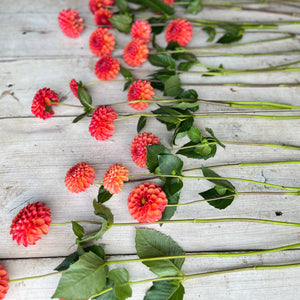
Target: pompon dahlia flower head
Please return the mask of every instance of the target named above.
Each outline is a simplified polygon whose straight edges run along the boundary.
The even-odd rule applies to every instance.
[[[4,299],[6,295],[9,288],[9,283],[8,285],[9,279],[9,277],[6,269],[0,264],[0,299]]]
[[[10,233],[12,235],[12,239],[17,241],[18,245],[22,244],[26,247],[29,245],[35,245],[36,241],[40,239],[43,235],[48,234],[51,221],[51,215],[50,208],[39,202],[34,202],[36,203],[29,204],[25,207],[19,211],[12,221]]]

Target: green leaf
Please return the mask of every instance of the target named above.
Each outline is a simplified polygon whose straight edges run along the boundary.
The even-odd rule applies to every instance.
[[[130,80],[134,79],[132,73],[127,69],[121,66],[120,67],[120,71],[123,76],[126,80]]]
[[[200,103],[200,102],[196,100],[192,102],[184,102],[184,101],[174,105],[172,105],[173,108],[188,109],[196,107],[198,108]]]
[[[147,121],[147,117],[145,116],[141,116],[138,121],[137,128],[137,132],[139,133],[145,126]]]
[[[174,59],[169,56],[165,54],[150,54],[148,57],[149,62],[153,65],[155,66],[166,67],[170,69],[175,69],[176,65],[176,63]]]
[[[89,113],[93,110],[91,109],[88,110],[84,113],[76,117],[72,122],[72,123],[76,123],[85,117],[89,115]]]
[[[242,36],[243,38],[244,29],[238,26],[231,25],[224,23],[226,24],[220,24],[219,27],[224,29],[227,32],[216,42],[219,43],[225,44],[235,42],[241,40]]]
[[[147,152],[147,159],[146,163],[148,170],[152,173],[154,173],[155,170],[158,166],[158,161],[159,155],[164,154],[170,154],[170,151],[162,145],[160,144],[154,144],[152,145],[146,146]]]
[[[203,27],[202,30],[206,32],[209,36],[207,40],[205,41],[208,42],[212,42],[214,39],[216,35],[216,31],[215,28],[207,26],[205,27]]]
[[[180,281],[176,281],[164,280],[166,281],[161,281],[153,282],[152,286],[146,293],[144,300],[182,300],[184,295],[184,288]]]
[[[132,18],[128,15],[124,14],[117,14],[119,15],[115,15],[111,18],[109,18],[109,19],[116,29],[121,32],[129,33],[131,29]]]
[[[176,139],[183,138],[188,132],[192,126],[194,122],[194,118],[191,116],[192,117],[188,118],[179,124],[175,131],[173,135],[172,142],[173,145],[175,145],[175,143]]]
[[[202,9],[202,0],[192,0],[188,6],[186,10],[186,13],[194,14],[198,14]]]
[[[179,245],[173,240],[168,236],[157,231],[149,229],[142,229],[136,228],[136,237],[135,239],[137,254],[140,258],[144,258],[159,257],[177,255],[184,255],[185,253]],[[175,259],[170,259],[142,262],[147,266],[148,266],[153,273],[160,277],[167,276],[175,276],[179,274],[182,274],[180,270],[184,262],[184,258],[179,258]]]
[[[109,224],[113,224],[113,221],[114,219],[110,209],[101,203],[97,202],[95,198],[93,202],[94,209],[95,211],[94,210],[95,215],[99,216],[103,218],[108,221]]]
[[[129,284],[128,283],[129,279],[129,275],[128,271],[124,268],[115,268],[110,271],[108,275],[109,279],[115,282],[113,286],[114,293],[118,298],[122,300],[132,296],[132,290]]]
[[[223,180],[207,179],[211,182],[219,186],[225,187],[226,188],[230,191],[234,192],[236,191],[234,186],[228,181],[227,180]],[[218,174],[211,170],[203,166],[202,165],[202,170],[203,174],[205,177],[209,177],[222,178],[222,177],[218,175]]]
[[[126,0],[115,0],[115,3],[120,10],[121,12],[125,12],[128,8],[128,4]]]
[[[183,62],[178,65],[178,70],[185,71],[187,71],[191,69],[197,62],[191,61],[187,61],[189,62]]]
[[[187,89],[189,90],[185,90],[180,94],[177,96],[184,99],[188,98],[186,99],[193,99],[197,100],[198,96],[198,93],[193,89]]]
[[[160,170],[160,173],[166,175],[180,175],[182,172],[183,165],[183,161],[178,157],[172,154],[162,154],[158,155],[158,162]]]
[[[208,204],[218,209],[224,209],[230,205],[233,201],[235,197],[234,192],[233,192],[229,190],[225,189],[225,193],[223,192],[220,194],[217,190],[217,186],[215,186],[215,187],[207,191],[198,194],[200,195],[205,199],[211,199],[218,198],[224,196],[230,196],[227,198],[216,200],[208,201]],[[231,198],[230,195],[233,195]]]
[[[168,200],[168,204],[178,204],[180,197],[181,190],[183,186],[183,181],[179,178],[174,178],[167,178],[165,183],[162,189],[165,193]],[[177,209],[177,206],[167,206],[164,211],[163,211],[161,220],[170,220],[172,216],[173,216]]]
[[[199,62],[197,58],[194,54],[190,53],[183,52],[180,52],[176,53],[172,53],[171,56],[176,60],[181,60],[179,59],[183,60],[190,61],[197,63]],[[185,50],[185,48],[181,48],[183,47],[180,48],[176,50],[183,50],[181,49]]]
[[[87,236],[89,237],[83,238],[83,239],[79,241],[79,243],[83,243],[91,241],[100,239],[103,235],[109,228],[108,223],[106,219],[105,218],[102,222],[101,226],[98,231],[94,234]]]
[[[135,80],[129,80],[125,82],[123,89],[123,91],[126,91],[133,82]]]
[[[84,236],[85,232],[83,227],[78,223],[74,221],[72,221],[72,229],[75,235],[80,239]]]
[[[203,147],[201,146],[206,144],[204,143],[201,145],[198,144],[200,143],[195,143],[191,141],[181,147],[184,148],[186,147],[186,149],[182,149],[176,152],[176,154],[184,155],[185,156],[189,158],[199,159],[203,159],[206,160],[214,156],[216,152],[217,148],[215,144],[209,145],[205,145],[211,148],[210,149],[209,155],[202,154],[205,153],[202,151]]]
[[[77,300],[87,299],[91,296],[100,292],[105,287],[106,283],[106,269],[102,266],[105,261],[92,252],[88,252],[81,256],[78,261],[71,265],[68,270],[63,273],[56,290],[52,298],[59,298]]]
[[[196,146],[194,151],[196,152],[194,153],[200,154],[202,156],[207,156],[211,153],[212,149],[211,149],[210,145],[206,144],[204,144]]]
[[[120,300],[120,298],[116,296],[113,290],[113,289],[95,298],[92,299],[94,300]],[[114,284],[114,281],[108,279],[105,288],[104,286],[104,290],[111,288],[113,288]]]
[[[77,92],[78,97],[81,103],[85,108],[89,109],[90,110],[95,108],[91,105],[92,103],[92,98],[86,90],[82,89],[78,89]]]
[[[166,19],[165,17],[158,18],[152,17],[154,18],[149,18],[148,21],[150,24],[160,24],[165,23]],[[163,26],[152,26],[152,33],[156,34],[155,35],[159,34],[163,32],[165,26],[161,25]]]
[[[166,48],[166,50],[170,50],[181,49],[186,49],[182,47],[177,43],[179,42],[173,41],[171,42],[169,42]]]
[[[167,96],[170,96],[175,97],[179,95],[179,94],[183,92],[183,90],[180,86],[180,80],[178,76],[172,76],[165,82],[165,86],[164,91]]]
[[[193,143],[200,143],[202,139],[202,135],[200,130],[197,128],[193,126],[193,128],[192,126],[188,132],[188,136]]]
[[[104,260],[105,260],[105,255],[106,257],[104,249],[99,245],[92,245],[84,248],[82,249],[86,252],[90,252],[90,251],[92,252]]]
[[[70,265],[77,261],[79,257],[79,254],[76,252],[75,252],[71,254],[66,257],[54,270],[58,271],[62,271],[68,269]]]
[[[98,191],[97,201],[100,203],[103,203],[109,200],[113,195],[105,189],[103,185],[101,185]]]
[[[218,144],[222,147],[225,148],[225,146],[219,139],[218,140],[214,134],[213,130],[210,128],[205,128],[207,132],[211,134],[212,138],[213,137],[217,144]]]
[[[156,82],[152,81],[150,82],[152,87],[155,89],[162,91],[164,90],[164,84],[161,82]]]
[[[162,0],[139,0],[137,2],[144,6],[150,7],[152,11],[156,13],[164,13],[169,15],[173,15],[174,13],[174,9],[169,6],[161,1]]]

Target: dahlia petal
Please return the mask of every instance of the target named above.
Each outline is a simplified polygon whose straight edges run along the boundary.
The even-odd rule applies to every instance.
[[[151,26],[149,22],[147,21],[140,20],[136,20],[132,25],[131,30],[131,35],[133,40],[140,40],[144,42],[144,43],[148,43],[151,39]]]
[[[0,263],[0,299],[4,299],[7,292],[9,288],[9,283],[8,285],[9,277],[7,273],[7,271]]]
[[[134,82],[133,83],[129,88],[128,90],[127,99],[128,101],[143,100],[152,100],[152,99],[155,94],[152,87],[150,82],[146,81],[139,80]],[[129,103],[129,105],[133,108],[138,110],[142,110],[148,106],[148,102],[137,102],[133,103]]]
[[[83,162],[81,162],[70,168],[65,177],[65,184],[68,189],[72,192],[74,193],[78,193],[86,190],[93,183],[95,176],[95,171],[93,167],[87,163]],[[83,184],[84,180],[87,183]]]
[[[53,109],[52,111],[52,106],[56,106],[59,100],[59,96],[54,91],[49,89],[45,87],[45,88],[39,90],[35,95],[32,102],[31,111],[35,116],[44,120],[50,118],[54,113]],[[49,104],[49,100],[51,99],[50,106]]]
[[[162,214],[161,214],[168,202],[167,198],[163,191],[154,183],[150,183],[146,182],[146,183],[140,185],[133,189],[129,195],[128,200],[128,206],[129,212],[132,216],[136,220],[141,223],[146,223],[144,222],[152,223],[157,221],[161,219]],[[158,192],[159,193],[163,193],[164,195],[162,203],[156,203],[158,197],[151,197]]]
[[[17,241],[18,245],[22,244],[26,247],[29,245],[34,245],[36,241],[40,239],[42,235],[48,233],[51,220],[51,214],[50,209],[43,204],[44,203],[37,202],[29,204],[25,207],[19,211],[19,212],[12,221],[10,234],[12,235],[13,239]]]
[[[101,8],[102,7],[113,6],[114,4],[114,0],[90,0],[89,2],[89,6],[92,13],[95,14],[95,12]]]
[[[155,144],[160,144],[160,142],[157,136],[156,136],[151,133],[143,132],[134,137],[133,141],[132,141],[130,150],[131,152],[131,156],[134,162],[139,166],[143,168],[147,167],[146,163],[147,159],[147,150],[145,146],[147,146]]]
[[[185,19],[177,19],[173,21],[172,21],[167,27],[165,35],[166,41],[169,43],[173,41],[178,43],[180,46],[184,47],[189,43],[191,39],[193,34],[192,29],[193,31],[193,28],[190,22]]]
[[[124,183],[123,181],[128,181],[129,172],[128,171],[123,164],[114,164],[108,168],[104,176],[103,183],[104,188],[112,194],[116,194],[120,192],[122,187]]]
[[[101,106],[96,109],[93,114],[90,125],[89,126],[89,130],[92,136],[96,138],[98,140],[105,140],[112,136],[114,132],[114,127],[113,122],[118,116],[117,114],[112,107]]]
[[[66,36],[74,38],[78,37],[84,29],[83,20],[81,17],[79,17],[78,11],[69,9],[65,10],[63,10],[59,13],[58,20],[59,26],[61,30]]]
[[[94,17],[94,22],[98,25],[105,26],[105,28],[110,29],[114,28],[111,26],[112,24],[110,20],[108,19],[113,17],[113,13],[109,10],[105,8],[100,8],[95,12]]]
[[[113,58],[110,56],[105,56],[100,59],[97,62],[95,66],[95,73],[97,77],[101,80],[110,80],[116,78],[120,70],[120,65],[119,61],[115,58]]]
[[[129,43],[126,46],[124,50],[123,55],[124,60],[128,65],[133,66],[142,66],[140,65],[147,61],[149,50],[147,46],[148,45],[143,42],[145,41],[138,40],[134,40]]]
[[[107,28],[97,28],[91,35],[89,41],[89,46],[91,51],[94,55],[102,57],[103,56],[110,55],[112,52],[114,48],[115,44],[115,39],[113,35],[109,32]]]

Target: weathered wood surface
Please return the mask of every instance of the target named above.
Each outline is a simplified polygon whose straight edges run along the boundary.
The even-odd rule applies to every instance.
[[[51,227],[49,234],[32,247],[24,248],[12,241],[9,233],[11,221],[18,211],[29,202],[42,201],[51,207],[53,222],[59,222],[92,218],[92,200],[98,194],[96,185],[80,195],[71,194],[64,186],[64,178],[68,168],[81,161],[87,161],[95,167],[97,181],[101,182],[107,167],[114,163],[124,163],[132,174],[142,173],[131,160],[129,147],[136,132],[136,119],[116,123],[116,132],[112,138],[104,142],[98,142],[90,136],[88,130],[89,120],[85,119],[77,124],[72,124],[72,119],[81,111],[75,108],[55,107],[55,117],[45,121],[34,118],[30,110],[32,98],[38,89],[47,86],[59,93],[64,103],[77,104],[78,100],[70,92],[68,84],[73,77],[85,83],[96,80],[93,70],[97,58],[93,57],[88,48],[88,38],[93,29],[88,27],[79,39],[69,39],[60,33],[57,23],[58,12],[69,7],[78,10],[88,23],[92,23],[92,17],[88,10],[87,1],[27,1],[21,3],[0,1],[1,46],[0,51],[0,167],[0,263],[7,268],[11,278],[21,277],[49,272],[67,255],[75,249],[73,236],[70,226]],[[211,251],[233,251],[265,249],[299,242],[300,228],[244,223],[197,224],[149,226],[170,235],[188,252]],[[186,299],[295,299],[300,291],[299,284],[300,268],[285,270],[237,273],[231,275],[204,278],[186,283]],[[298,196],[262,195],[240,195],[228,209],[219,211],[204,203],[179,208],[173,219],[198,218],[243,217],[270,219],[284,221],[299,222],[300,205]],[[267,120],[236,118],[206,118],[197,120],[196,124],[202,129],[210,127],[221,140],[233,141],[300,145],[300,120]],[[299,94],[300,87],[286,88],[255,88],[194,86],[202,99],[219,100],[261,100],[300,105]],[[226,150],[218,149],[216,157],[205,162],[185,160],[185,167],[246,162],[256,162],[300,159],[300,152],[269,147],[227,145]],[[291,186],[300,186],[300,165],[282,165],[224,168],[216,170],[221,176],[238,177]],[[185,266],[186,273],[190,273],[260,264],[291,263],[300,261],[299,250],[290,251],[259,257],[220,260],[203,258],[187,262]],[[221,77],[203,77],[187,74],[181,76],[184,83],[298,83],[299,72],[285,73],[252,74]],[[222,63],[227,68],[262,68],[299,59],[298,53],[290,55],[246,57],[201,57],[201,63],[218,66]],[[6,299],[49,299],[55,288],[59,277],[55,277],[12,284]],[[111,228],[100,241],[109,255],[134,254],[134,227],[126,227],[121,229]],[[113,81],[90,86],[90,90],[96,105],[125,101],[127,92],[123,92],[123,82]],[[199,18],[273,21],[278,20],[292,20],[294,18],[269,14],[249,13],[206,9],[199,14]],[[229,48],[221,51],[236,53],[266,52],[299,49],[299,36],[293,39],[278,42]],[[108,204],[114,214],[116,222],[132,222],[126,204],[127,196],[136,183],[129,183]],[[199,198],[198,193],[207,189],[211,185],[204,180],[190,181],[186,180],[181,200],[183,202]],[[171,134],[166,132],[163,125],[150,119],[145,130],[158,135],[163,144],[170,147]],[[238,191],[276,191],[270,188],[239,182],[233,182]],[[151,275],[147,269],[136,265],[128,265],[133,281]],[[244,35],[243,42],[280,36],[272,33],[250,33]],[[204,38],[194,38],[191,46],[206,46],[206,36],[199,28],[195,31]],[[145,78],[152,66],[146,62],[142,71],[134,69],[135,76]],[[231,109],[205,105],[201,105],[201,112],[226,111]],[[129,41],[129,37],[114,31],[118,44],[123,46]],[[141,299],[147,287],[134,287],[134,299]],[[281,26],[282,31],[300,33],[300,26]],[[118,106],[117,111],[122,114],[136,113],[127,106]],[[121,49],[114,51],[115,56],[121,57]],[[269,7],[280,10],[280,5]],[[279,217],[275,212],[283,212]]]

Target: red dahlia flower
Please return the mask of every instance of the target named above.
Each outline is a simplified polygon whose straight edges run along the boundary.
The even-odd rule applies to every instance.
[[[132,39],[135,40],[140,40],[146,43],[148,43],[151,39],[151,26],[149,22],[147,21],[140,20],[136,20],[132,25],[131,30]]]
[[[129,172],[128,171],[123,164],[112,164],[107,170],[104,176],[103,183],[104,188],[112,194],[116,194],[120,192],[122,187],[124,183],[123,181],[128,181]]]
[[[143,132],[144,133],[140,133],[136,136],[134,138],[131,144],[131,156],[134,162],[139,166],[145,168],[147,167],[146,163],[147,159],[147,150],[145,146],[147,146],[155,144],[160,144],[160,142],[157,136],[156,136],[151,133]]]
[[[112,52],[114,48],[115,43],[115,39],[113,35],[105,28],[97,28],[91,35],[89,41],[89,46],[91,50],[92,53],[97,56],[103,56],[110,55]]]
[[[177,19],[173,21],[167,26],[167,27],[165,35],[166,40],[168,43],[173,41],[177,42],[180,46],[185,47],[190,41],[192,37],[193,33],[192,31],[193,29],[190,22],[189,22],[185,19]]]
[[[128,101],[141,100],[141,99],[146,100],[152,100],[152,99],[155,94],[152,87],[150,82],[139,80],[134,82],[133,83],[129,88],[127,97]],[[129,103],[129,105],[133,108],[137,110],[142,110],[148,106],[148,102],[138,102],[134,103]]]
[[[109,6],[113,6],[114,4],[114,0],[90,0],[89,2],[89,6],[92,13],[95,14],[95,13],[99,8]]]
[[[175,0],[162,0],[162,1],[171,7],[173,7],[173,2],[174,4]]]
[[[112,107],[101,106],[96,109],[93,114],[90,125],[89,126],[89,130],[91,134],[91,136],[95,137],[98,140],[106,140],[111,136],[113,135],[114,131],[114,127],[113,122],[118,116],[118,115],[114,110]]]
[[[65,177],[65,184],[68,189],[69,190],[73,193],[78,193],[86,190],[89,186],[93,184],[95,176],[95,171],[93,167],[87,163],[83,162],[81,162],[70,168]]]
[[[32,102],[31,111],[35,116],[42,119],[46,119],[51,118],[51,117],[54,113],[51,106],[54,106],[58,105],[52,102],[57,102],[59,101],[59,97],[54,91],[49,89],[45,87],[45,88],[39,90],[35,95]]]
[[[110,56],[105,56],[100,59],[97,62],[95,66],[95,73],[97,77],[101,80],[110,80],[116,78],[120,70],[120,65],[119,61],[115,58],[113,58]]]
[[[36,203],[29,204],[24,208],[20,210],[18,214],[14,218],[11,225],[11,229],[10,233],[13,239],[17,241],[18,245],[22,244],[26,247],[29,245],[35,245],[35,242],[40,239],[43,234],[47,234],[49,231],[49,226],[51,222],[51,215],[50,208],[39,202],[34,202]]]
[[[9,281],[9,277],[7,273],[7,271],[0,263],[0,299],[4,299],[7,292],[9,288],[8,281]]]
[[[94,22],[98,25],[112,25],[111,20],[110,22],[109,18],[113,17],[113,13],[109,10],[105,8],[101,8],[97,10],[94,15]],[[105,27],[108,29],[112,29],[114,27],[110,26]]]
[[[134,40],[127,44],[124,50],[123,55],[124,61],[129,65],[134,67],[135,66],[139,66],[147,60],[149,52],[149,50],[147,46],[143,41],[139,40]]]
[[[134,219],[141,223],[153,223],[161,219],[163,210],[164,211],[165,207],[168,203],[166,195],[161,188],[154,183],[150,183],[146,182],[146,183],[140,185],[134,188],[129,195],[128,200],[128,206],[129,212]]]
[[[79,86],[79,83],[74,79],[72,79],[69,84],[71,90],[74,95],[74,96],[78,98],[77,92],[79,87],[80,88],[86,90],[86,88],[82,86]]]
[[[79,17],[78,11],[74,10],[66,9],[68,10],[63,10],[59,13],[58,20],[59,26],[61,30],[66,36],[74,38],[78,37],[83,30],[84,28],[83,22],[83,18]]]

